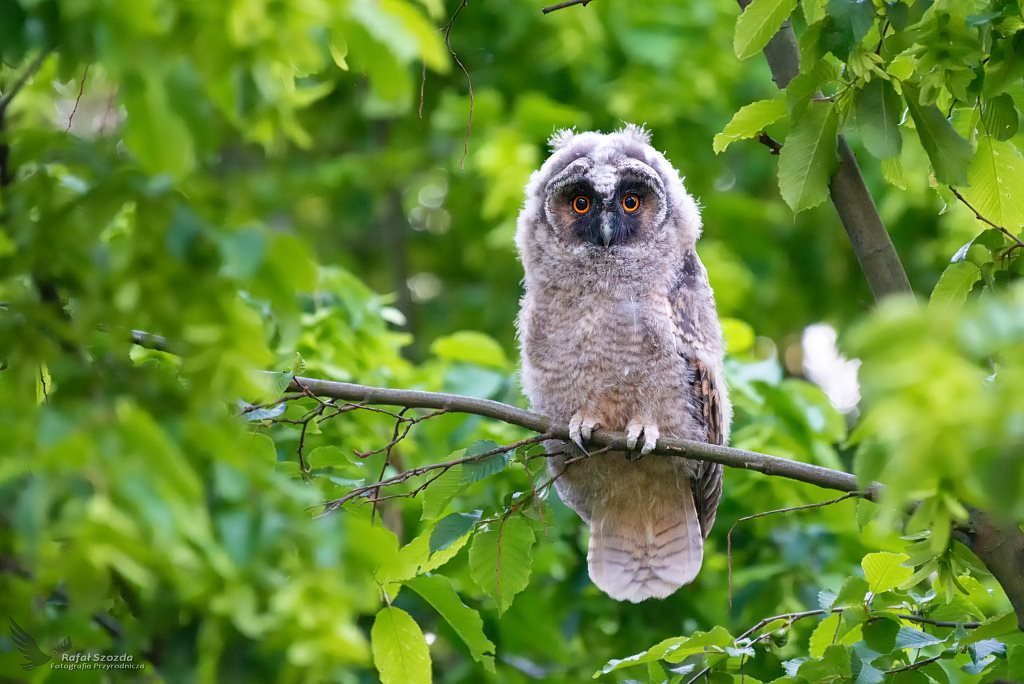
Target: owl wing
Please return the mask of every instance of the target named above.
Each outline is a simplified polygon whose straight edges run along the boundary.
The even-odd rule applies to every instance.
[[[694,345],[707,338],[702,326],[718,325],[713,299],[703,266],[694,252],[688,252],[677,274],[676,282],[669,295],[674,332],[680,356],[686,361],[690,385],[690,410],[697,424],[703,428],[705,441],[711,444],[723,444],[725,434],[724,415],[719,381],[711,369],[694,354]],[[707,537],[714,522],[722,492],[723,468],[721,464],[698,461],[697,476],[692,483],[694,498],[703,535]]]
[[[722,444],[724,435],[722,422],[723,416],[719,393],[709,368],[699,360],[691,358],[687,360],[693,370],[692,391],[693,412],[705,429],[706,441],[710,444]],[[694,498],[703,534],[706,539],[715,520],[722,493],[723,475],[723,468],[722,464],[700,461],[698,468],[697,477],[693,482]]]

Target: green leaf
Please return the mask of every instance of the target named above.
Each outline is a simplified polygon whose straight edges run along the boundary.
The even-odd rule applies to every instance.
[[[814,658],[821,658],[824,654],[826,649],[832,644],[837,633],[841,618],[841,614],[833,613],[821,621],[817,626],[810,637],[808,649],[809,654]]]
[[[479,481],[504,470],[511,461],[511,453],[497,453],[478,461],[462,463],[462,480],[466,483],[471,483]],[[465,456],[469,457],[491,451],[502,446],[490,440],[481,440],[470,445],[466,450]]]
[[[760,52],[796,7],[797,0],[753,0],[741,14],[736,24],[734,38],[734,52],[739,59],[746,59]]]
[[[781,152],[778,171],[779,188],[783,198],[793,211],[797,213],[820,204],[826,197],[831,178],[838,164],[837,148],[838,120],[831,104],[816,106],[811,106],[797,122],[786,140]]]
[[[891,619],[881,617],[865,624],[862,631],[864,641],[871,649],[880,654],[889,654],[895,647],[895,639],[901,625]]]
[[[837,607],[857,605],[862,604],[865,600],[866,595],[868,591],[868,584],[866,580],[860,577],[853,576],[847,578],[843,583],[834,602],[832,607]]]
[[[930,304],[937,306],[959,306],[966,302],[967,297],[976,282],[981,279],[981,273],[977,265],[968,261],[960,261],[947,266],[943,272],[930,297]]]
[[[920,105],[918,91],[909,84],[903,83],[904,96],[921,142],[931,162],[936,178],[939,182],[956,185],[963,185],[967,180],[967,170],[972,151],[970,143],[958,134],[942,112],[934,105]]]
[[[690,637],[682,636],[668,638],[639,653],[620,659],[609,660],[594,676],[595,677],[625,668],[656,661],[664,659],[672,663],[678,663],[693,655],[707,651],[723,652],[726,647],[732,645],[735,640],[725,628],[719,625],[706,632],[694,632]]]
[[[881,168],[883,176],[890,184],[902,190],[907,189],[902,162],[899,157],[892,157],[881,161]]]
[[[1017,619],[1015,614],[1011,612],[985,620],[977,629],[971,631],[969,635],[959,641],[961,646],[973,643],[990,638],[1002,636],[1013,633],[1017,631]]]
[[[861,42],[873,25],[875,17],[875,9],[872,0],[829,0],[827,7],[828,22],[823,39],[826,48],[843,60],[847,58],[852,48]]]
[[[470,548],[469,559],[471,575],[477,586],[493,598],[501,614],[510,606],[514,597],[528,585],[532,562],[532,548],[535,541],[534,532],[528,521],[520,517],[511,517],[492,525],[490,529],[476,533]]]
[[[430,535],[429,548],[431,553],[445,549],[468,533],[480,519],[482,514],[482,510],[477,510],[470,513],[454,513],[444,517],[436,524]]]
[[[876,552],[865,555],[861,562],[870,591],[876,594],[898,587],[914,573],[912,568],[905,567],[901,564],[908,559],[907,555],[902,553]]]
[[[379,673],[382,684],[430,684],[432,679],[429,649],[421,629],[409,614],[397,607],[386,607],[377,613],[371,629],[371,646],[375,665]]]
[[[851,677],[851,652],[847,647],[839,645],[831,645],[825,651],[821,659],[810,660],[800,665],[798,675],[808,681],[815,682],[835,681],[840,677]]]
[[[431,353],[442,359],[450,361],[461,361],[478,365],[502,369],[508,368],[509,363],[502,347],[491,337],[482,333],[474,331],[460,331],[450,335],[436,339],[431,346]]]
[[[962,195],[979,213],[995,223],[1014,231],[1024,224],[1024,159],[1015,145],[986,135],[979,137],[977,150],[967,170],[967,187],[959,188]]]
[[[944,640],[911,627],[901,627],[896,636],[895,640],[897,648],[910,648],[915,649],[942,643]]]
[[[441,575],[421,575],[409,581],[405,585],[418,594],[444,618],[459,636],[469,649],[473,659],[482,664],[488,672],[495,673],[494,662],[495,644],[488,639],[483,629],[483,622],[478,612],[466,606],[458,595],[449,579]]]
[[[427,487],[422,493],[422,520],[433,520],[439,518],[444,512],[448,505],[464,488],[462,477],[462,466],[458,465],[450,469]],[[456,459],[461,457],[465,451],[461,449],[449,455],[449,459]]]
[[[987,133],[997,140],[1002,141],[1009,140],[1017,133],[1019,126],[1019,114],[1012,97],[1007,93],[1001,93],[982,106],[982,122]]]
[[[713,142],[713,149],[716,154],[723,152],[734,141],[751,138],[757,135],[767,127],[785,117],[787,112],[785,97],[781,95],[772,99],[762,100],[746,105],[736,112],[720,134],[715,135]]]
[[[880,159],[890,158],[900,154],[902,140],[898,126],[903,108],[902,99],[888,81],[881,79],[874,79],[859,92],[856,103],[856,112],[858,124],[864,144],[870,153]]]

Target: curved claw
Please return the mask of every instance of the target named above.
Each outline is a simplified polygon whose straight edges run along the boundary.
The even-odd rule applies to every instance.
[[[584,453],[589,455],[587,446],[592,435],[594,429],[599,426],[599,420],[595,417],[578,411],[569,421],[569,430],[570,438]]]
[[[652,423],[645,423],[638,420],[634,420],[629,423],[627,427],[627,446],[631,453],[636,452],[639,445],[639,450],[637,457],[642,457],[652,452],[656,446],[657,442],[660,437],[660,431],[657,425]]]

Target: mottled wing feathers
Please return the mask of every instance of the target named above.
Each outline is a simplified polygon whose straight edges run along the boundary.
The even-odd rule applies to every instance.
[[[693,371],[693,394],[694,412],[701,420],[706,432],[706,441],[711,444],[722,444],[724,435],[723,426],[723,413],[718,389],[707,366],[698,360],[690,359],[689,363]],[[722,492],[723,466],[716,463],[702,462],[698,470],[698,477],[693,483],[694,497],[703,534],[706,539],[715,520]]]
[[[726,428],[721,394],[721,385],[711,369],[697,357],[697,349],[708,341],[706,326],[718,326],[713,307],[713,300],[704,270],[695,252],[691,251],[685,254],[675,282],[669,294],[678,352],[688,363],[691,380],[690,403],[692,415],[704,432],[703,439],[711,444],[723,444]],[[722,491],[722,465],[700,461],[697,478],[693,482],[694,499],[703,535],[707,537],[714,522]]]

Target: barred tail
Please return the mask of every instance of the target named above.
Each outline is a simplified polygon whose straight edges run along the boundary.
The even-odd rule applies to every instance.
[[[638,602],[651,598],[664,598],[695,578],[702,564],[703,538],[691,490],[689,486],[681,488],[682,497],[667,501],[652,501],[649,506],[640,505],[627,508],[616,506],[595,510],[592,518],[588,557],[589,574],[595,585],[614,599]]]

